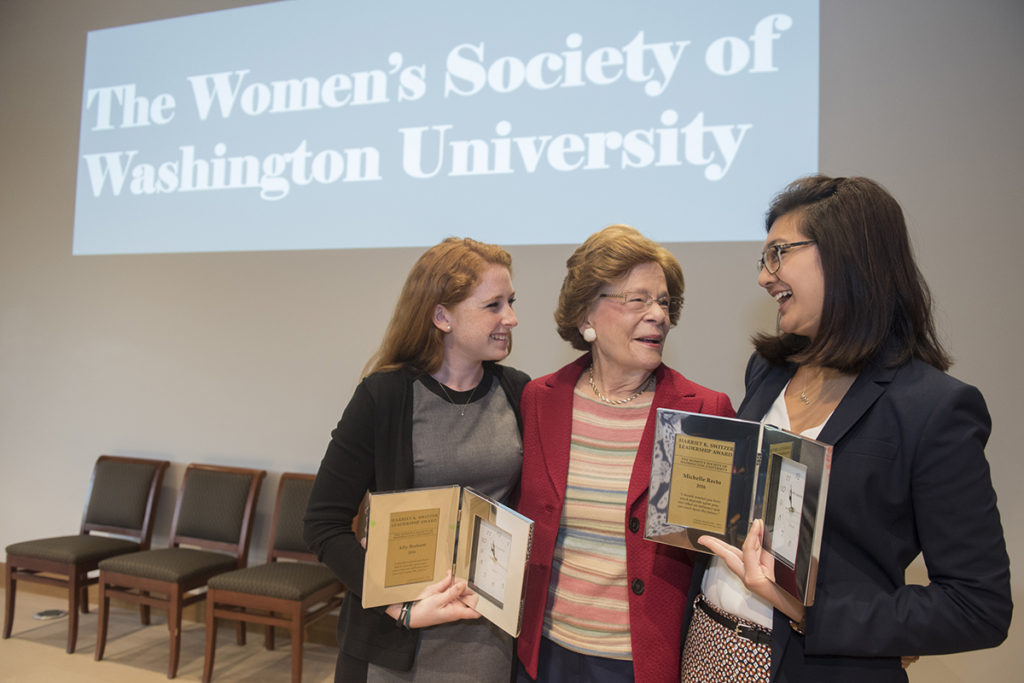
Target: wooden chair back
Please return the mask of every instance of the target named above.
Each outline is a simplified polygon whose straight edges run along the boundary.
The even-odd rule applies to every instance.
[[[303,520],[315,478],[314,474],[286,472],[282,474],[280,479],[268,547],[267,563],[283,559],[317,563],[316,555],[307,549],[303,536]]]
[[[106,455],[100,455],[96,462],[90,481],[86,505],[83,514],[80,533],[102,532],[132,539],[139,543],[141,549],[148,549],[151,543],[156,511],[163,478],[170,462],[140,458]]]
[[[187,467],[177,499],[172,523],[170,543],[171,547],[187,546],[226,552],[237,556],[237,567],[246,567],[251,540],[256,501],[265,472],[243,468],[193,463]]]

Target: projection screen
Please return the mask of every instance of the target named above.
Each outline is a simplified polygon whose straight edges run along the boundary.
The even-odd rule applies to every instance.
[[[818,149],[818,3],[804,0],[627,3],[590,1],[494,3],[353,2],[292,0],[90,32],[87,38],[74,228],[73,254],[246,251],[430,245],[454,233],[506,245],[579,243],[599,225],[632,223],[659,242],[760,240],[762,211],[773,193],[795,177],[816,170]]]

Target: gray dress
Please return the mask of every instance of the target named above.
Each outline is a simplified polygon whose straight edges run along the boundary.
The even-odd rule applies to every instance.
[[[416,487],[458,484],[471,487],[504,503],[519,480],[522,458],[522,443],[514,412],[495,378],[487,373],[476,390],[457,392],[447,389],[447,395],[429,375],[414,383],[413,424],[414,478]],[[419,643],[412,671],[402,672],[369,664],[367,683],[403,682],[436,683],[509,683],[513,661],[513,638],[485,619],[481,618],[419,629]]]

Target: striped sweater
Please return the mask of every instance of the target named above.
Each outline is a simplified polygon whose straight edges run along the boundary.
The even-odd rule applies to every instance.
[[[632,403],[615,406],[600,402],[588,392],[577,389],[574,393],[572,434],[565,504],[553,559],[552,574],[544,623],[544,635],[565,648],[585,654],[623,660],[632,659],[629,620],[629,601],[623,517],[629,483],[640,440],[647,420],[653,394],[648,392]]]

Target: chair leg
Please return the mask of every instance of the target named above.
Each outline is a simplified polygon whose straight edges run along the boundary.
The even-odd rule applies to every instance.
[[[83,573],[82,580],[80,605],[82,614],[89,614],[88,592],[87,573]]]
[[[274,627],[269,624],[265,626],[265,649],[270,650],[275,650],[275,636]]]
[[[75,652],[77,637],[79,620],[78,616],[80,607],[81,589],[84,577],[78,567],[72,567],[68,579],[68,629],[66,651],[68,654]]]
[[[237,620],[235,625],[236,635],[236,643],[240,646],[244,646],[246,643],[247,632],[246,623],[241,620]]]
[[[95,649],[94,658],[97,661],[102,660],[105,648],[107,633],[109,610],[109,598],[106,591],[106,586],[101,573],[98,585],[99,590],[98,597],[98,614],[97,641]]]
[[[168,599],[168,625],[170,633],[170,651],[167,678],[171,679],[175,678],[180,658],[181,628],[183,603],[183,593],[179,585],[175,585],[169,592]]]
[[[150,610],[150,606],[146,604],[140,604],[139,608],[140,612],[140,621],[142,625],[150,625],[151,621],[150,616],[151,614]],[[149,591],[141,591],[142,596],[149,596]]]
[[[215,604],[208,596],[206,607],[206,620],[205,649],[204,666],[202,678],[202,683],[209,683],[212,677],[212,673],[215,657],[215,653],[218,623],[214,613]]]
[[[293,619],[290,626],[291,640],[292,664],[292,683],[301,683],[303,658],[303,625],[301,617]]]
[[[3,633],[3,639],[8,639],[11,635],[15,602],[16,581],[13,573],[14,569],[9,557],[5,570],[5,613]]]

